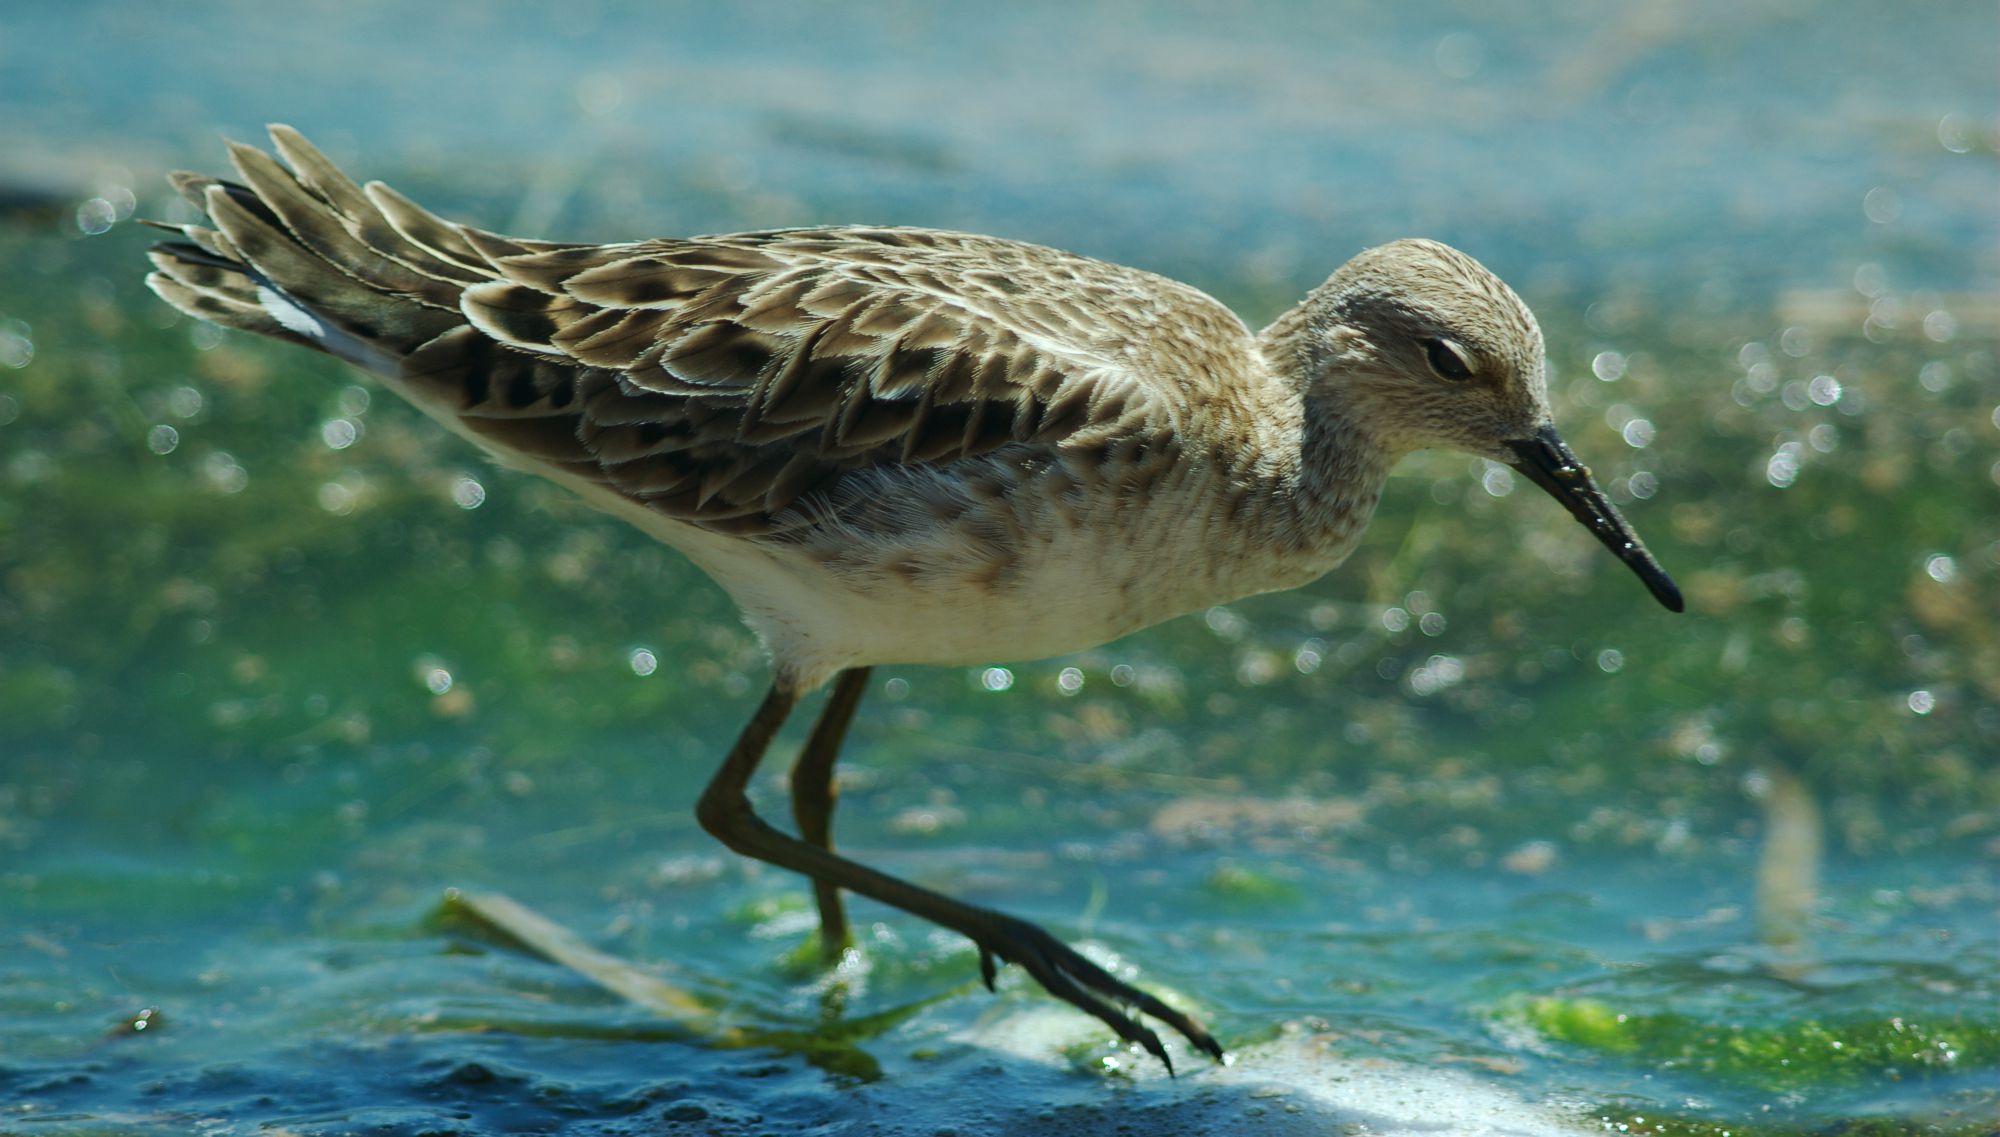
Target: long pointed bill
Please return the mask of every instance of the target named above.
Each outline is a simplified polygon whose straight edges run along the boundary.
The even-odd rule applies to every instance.
[[[1655,598],[1672,612],[1684,611],[1684,602],[1676,585],[1607,498],[1552,425],[1544,425],[1531,437],[1506,443],[1516,456],[1512,465],[1562,504],[1638,575]]]

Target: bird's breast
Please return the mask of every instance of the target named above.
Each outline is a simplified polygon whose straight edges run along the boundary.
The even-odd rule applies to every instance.
[[[1293,587],[1326,571],[1346,550],[1302,550],[1262,531],[1283,503],[1253,499],[1255,491],[1215,478],[1199,467],[1174,467],[1121,488],[1059,461],[1027,466],[997,462],[987,469],[942,474],[897,469],[825,503],[788,540],[725,544],[706,554],[689,550],[738,602],[781,668],[814,682],[844,667],[897,663],[963,665],[1042,658],[1090,648],[1175,616],[1255,593]]]

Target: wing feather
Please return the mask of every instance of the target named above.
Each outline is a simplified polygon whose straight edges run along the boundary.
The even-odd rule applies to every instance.
[[[1155,276],[1043,248],[953,232],[859,227],[772,231],[603,245],[574,245],[501,236],[440,219],[380,182],[357,184],[292,129],[272,127],[277,156],[232,145],[239,183],[177,173],[173,185],[207,212],[209,224],[174,226],[184,241],[157,247],[155,287],[181,308],[222,323],[367,360],[413,397],[520,463],[596,482],[678,520],[734,533],[779,535],[800,525],[794,508],[813,494],[829,509],[849,476],[891,466],[945,466],[1014,446],[1103,448],[1121,430],[1153,440],[1195,409],[1252,342],[1239,320],[1201,293]],[[302,335],[287,304],[320,327]]]

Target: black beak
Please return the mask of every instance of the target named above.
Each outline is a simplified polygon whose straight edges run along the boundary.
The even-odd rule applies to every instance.
[[[1685,603],[1676,585],[1607,498],[1552,425],[1542,425],[1532,437],[1505,443],[1515,455],[1513,466],[1561,503],[1639,576],[1654,597],[1670,611],[1683,612]]]

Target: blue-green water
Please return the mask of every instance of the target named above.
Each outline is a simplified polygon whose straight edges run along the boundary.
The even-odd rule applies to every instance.
[[[14,5],[0,21],[0,517],[0,1132],[607,1133],[1387,1132],[1427,1123],[1519,1131],[1985,1133],[2000,1101],[2000,92],[1991,6],[1728,5],[1556,10],[1511,23],[1471,6],[873,8],[439,5],[424,15],[366,3],[275,12],[262,6]],[[1203,1016],[1237,1055],[1226,1071],[1183,1054],[1173,1083],[1012,974],[988,996],[969,945],[864,901],[862,958],[833,977],[809,964],[810,897],[797,878],[740,862],[697,830],[690,805],[762,688],[761,659],[719,593],[673,555],[534,482],[502,473],[330,360],[180,322],[143,291],[139,215],[178,216],[158,175],[169,166],[220,169],[219,133],[251,139],[266,119],[297,124],[353,168],[491,227],[584,239],[853,219],[944,225],[1043,241],[1184,276],[1263,321],[1363,244],[1414,233],[1454,241],[1514,281],[1547,325],[1559,421],[1690,595],[1689,614],[1667,616],[1553,504],[1449,455],[1409,462],[1355,559],[1310,588],[1188,618],[1079,657],[982,670],[882,669],[850,740],[838,834],[859,859],[1049,925]],[[443,910],[446,887],[502,891],[718,1007],[720,1029],[661,1019]],[[781,816],[776,773],[756,791]]]

